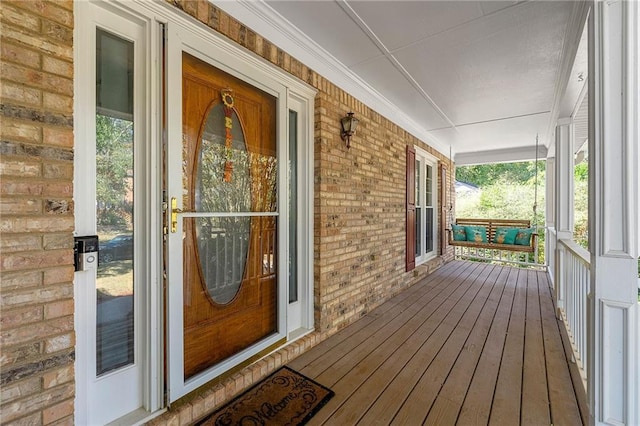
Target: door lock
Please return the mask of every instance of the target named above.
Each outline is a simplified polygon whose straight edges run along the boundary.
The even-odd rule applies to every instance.
[[[177,233],[178,213],[182,213],[183,211],[177,207],[177,198],[172,196],[171,201],[171,232],[173,233]]]

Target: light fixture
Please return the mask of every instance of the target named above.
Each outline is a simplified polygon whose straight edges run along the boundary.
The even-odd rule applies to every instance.
[[[346,116],[341,119],[341,136],[342,140],[346,142],[346,145],[349,150],[351,137],[355,132],[359,120],[355,118],[353,112],[349,112]]]

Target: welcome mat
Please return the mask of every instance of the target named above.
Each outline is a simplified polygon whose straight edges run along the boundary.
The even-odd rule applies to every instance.
[[[261,425],[285,426],[304,425],[334,396],[334,392],[322,385],[289,368],[284,366],[263,380],[235,398],[213,413],[195,425],[202,426]]]

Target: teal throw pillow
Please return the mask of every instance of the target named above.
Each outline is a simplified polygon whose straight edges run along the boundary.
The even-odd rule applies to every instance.
[[[455,241],[466,241],[467,238],[465,230],[465,227],[460,225],[452,225],[453,239]]]
[[[523,229],[517,229],[517,234],[515,240],[515,244],[518,245],[522,245],[526,246],[530,245],[532,233],[533,233],[533,229],[531,228],[525,228]]]
[[[501,227],[497,228],[494,236],[493,243],[514,245],[515,241],[518,231],[518,229],[514,228],[510,228]]]
[[[467,241],[480,242],[487,243],[487,235],[486,228],[482,226],[465,226],[465,230],[467,238]]]

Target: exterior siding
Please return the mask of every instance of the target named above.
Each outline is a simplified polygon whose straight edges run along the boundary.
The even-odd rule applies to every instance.
[[[0,174],[1,292],[2,325],[1,338],[0,377],[2,422],[6,424],[71,424],[73,420],[74,379],[73,256],[73,57],[73,1],[3,1],[0,10],[1,21]]]
[[[2,5],[2,68],[0,164],[1,184],[0,212],[2,291],[1,354],[2,422],[9,424],[61,424],[73,422],[74,375],[73,282],[73,235],[74,224],[73,189],[73,1],[4,1]],[[452,169],[447,158],[356,99],[206,1],[172,1],[168,2],[239,44],[318,89],[315,105],[315,136],[314,298],[316,331],[219,383],[215,383],[173,407],[171,411],[154,420],[152,424],[185,424],[199,418],[256,381],[349,324],[453,258],[452,250],[406,274],[405,269],[405,145],[414,143],[429,152],[446,165],[450,184]],[[340,118],[352,110],[361,122],[348,151],[340,137]]]

